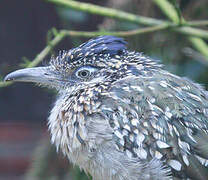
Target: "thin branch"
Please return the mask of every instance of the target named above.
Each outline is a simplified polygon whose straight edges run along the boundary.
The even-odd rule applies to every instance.
[[[208,39],[208,31],[200,29],[188,27],[179,27],[181,28],[177,28],[173,31],[180,32],[182,34],[186,35],[193,36],[201,38]]]
[[[207,38],[207,34],[208,32],[202,30],[201,29],[201,33],[203,31],[203,34],[200,34],[200,29],[193,28],[189,27],[184,27],[189,25],[189,23],[184,21],[184,19],[182,23],[179,18],[176,18],[177,13],[174,9],[173,5],[168,2],[165,0],[152,0],[156,2],[158,6],[162,8],[162,9],[168,17],[172,20],[174,20],[174,22],[165,21],[147,17],[137,15],[114,9],[110,8],[102,7],[97,5],[89,4],[91,3],[86,3],[70,0],[46,0],[46,1],[62,6],[85,12],[92,13],[90,14],[95,14],[116,19],[124,20],[130,22],[138,24],[141,24],[149,26],[155,25],[159,25],[163,24],[164,25],[168,25],[173,27],[178,26],[177,28],[170,28],[170,30],[178,32],[184,34],[190,35],[190,30],[192,35],[201,37],[206,38]],[[191,22],[190,25],[191,25],[195,26],[196,22]],[[166,5],[168,6],[166,10]],[[182,28],[180,22],[183,26]],[[204,21],[203,24],[205,23]]]
[[[71,0],[46,0],[46,1],[59,5],[81,11],[99,15],[116,19],[124,20],[130,22],[138,24],[149,25],[147,26],[157,25],[163,23],[165,23],[172,24],[172,23],[168,21],[160,20],[152,18],[141,16],[110,8],[98,6],[93,4],[80,2]],[[173,10],[174,7],[165,1],[161,3],[163,3],[163,9],[166,11],[171,11],[171,19],[173,19],[179,22],[179,20],[176,13]],[[184,23],[184,25],[193,26],[207,26],[208,24],[208,20],[200,20],[196,21],[191,21]],[[167,5],[168,7],[164,6]],[[157,1],[159,0],[154,0]]]
[[[185,23],[185,25],[190,26],[208,26],[208,20],[198,20],[196,21],[189,21]]]
[[[53,40],[51,40],[47,46],[39,53],[41,54],[38,54],[32,62],[28,64],[27,68],[34,67],[38,65],[49,53],[66,35],[66,33],[62,32],[59,33],[55,36]],[[10,85],[14,83],[10,81],[11,82],[0,82],[0,88],[3,87],[9,86]]]
[[[30,67],[34,67],[38,65],[48,54],[62,39],[66,36],[66,34],[62,32],[61,32],[57,34],[54,39],[50,42],[49,43],[35,58],[27,67],[29,68]]]
[[[70,8],[81,11],[99,15],[116,19],[124,20],[130,22],[132,22],[138,24],[149,25],[147,26],[157,25],[163,23],[169,23],[164,21],[142,16],[136,15],[122,11],[110,8],[103,7],[96,5],[88,3],[86,3],[70,0],[46,0],[46,1],[69,8]]]
[[[207,58],[205,59],[208,60],[208,46],[206,42],[199,38],[193,37],[189,36],[191,37],[188,37],[189,40],[196,49]]]
[[[161,24],[163,25],[152,26],[152,27],[141,28],[133,30],[127,31],[117,31],[115,32],[101,31],[88,32],[84,31],[77,31],[63,30],[59,31],[66,34],[65,35],[76,37],[94,37],[102,35],[109,35],[125,37],[130,36],[141,34],[149,33],[151,32],[155,32],[161,30],[163,30],[169,28],[169,25],[165,24],[166,25]]]
[[[172,4],[165,0],[153,0],[153,1],[163,12],[171,21],[177,24],[181,23],[180,22],[180,19],[176,10],[175,11],[175,7]]]
[[[159,7],[167,17],[173,21],[175,23],[176,23],[179,21],[175,18],[173,18],[177,13],[175,9],[173,8],[172,4],[171,4],[166,0],[153,0]],[[206,42],[202,39],[198,37],[194,37],[189,36],[188,39],[197,50],[202,54],[207,57],[208,57],[208,46]],[[187,34],[187,31],[191,35],[195,34],[197,36],[199,33],[201,38],[203,33],[203,37],[206,38],[207,38],[207,34],[205,30],[194,29],[190,27],[182,27],[180,29],[176,29],[174,30],[184,34]],[[171,8],[172,5],[172,8],[167,11],[164,6],[166,3],[166,5],[169,4]],[[185,23],[185,21],[183,18],[183,23]],[[183,29],[185,28],[185,30]],[[204,36],[205,34],[205,37]]]
[[[6,87],[12,84],[14,83],[10,81],[11,82],[6,82],[0,81],[0,88]]]

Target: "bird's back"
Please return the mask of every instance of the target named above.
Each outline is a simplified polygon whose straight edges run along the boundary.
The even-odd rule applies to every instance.
[[[147,160],[158,159],[167,167],[171,168],[172,175],[181,179],[191,178],[196,179],[208,179],[208,99],[207,92],[200,86],[184,78],[179,77],[169,73],[166,71],[162,70],[159,72],[152,72],[146,75],[128,76],[113,84],[103,101],[106,106],[106,115],[113,130],[113,139],[117,146],[118,150],[124,152],[124,154],[130,158],[135,157],[145,161]]]

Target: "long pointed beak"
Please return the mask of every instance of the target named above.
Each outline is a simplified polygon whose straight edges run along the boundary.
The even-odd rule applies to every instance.
[[[49,68],[47,67],[36,67],[34,68],[27,68],[18,70],[11,73],[7,75],[4,79],[4,81],[8,81],[25,82],[31,82],[40,83],[44,85],[44,84],[46,85],[50,84],[53,80],[58,79],[54,77],[54,74],[50,73]]]

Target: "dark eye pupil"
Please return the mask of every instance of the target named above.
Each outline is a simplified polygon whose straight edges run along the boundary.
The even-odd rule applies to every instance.
[[[89,74],[89,72],[85,70],[86,71],[81,71],[77,74],[82,77],[87,77]]]
[[[87,72],[86,71],[82,71],[81,74],[82,76],[86,76],[87,74]]]

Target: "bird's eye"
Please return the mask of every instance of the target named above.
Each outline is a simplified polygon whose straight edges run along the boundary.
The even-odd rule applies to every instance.
[[[90,76],[90,71],[89,71],[85,69],[86,70],[81,70],[77,73],[79,77],[84,78],[86,78]]]
[[[98,68],[92,66],[86,65],[81,67],[80,66],[77,70],[76,68],[75,75],[75,76],[81,79],[91,79],[88,77],[93,77],[93,76],[98,69]]]

